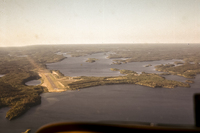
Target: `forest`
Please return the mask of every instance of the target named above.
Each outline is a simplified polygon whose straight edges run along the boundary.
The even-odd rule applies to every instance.
[[[37,105],[41,103],[41,98],[40,94],[48,90],[40,85],[36,86],[29,86],[25,85],[26,82],[33,79],[40,79],[40,76],[38,75],[36,67],[30,62],[29,58],[32,58],[36,63],[37,61],[37,65],[44,68],[46,63],[51,62],[58,61],[62,59],[63,59],[63,57],[55,54],[48,49],[48,51],[43,50],[42,52],[39,52],[39,48],[34,49],[35,47],[29,49],[29,48],[25,47],[21,48],[0,48],[0,74],[4,74],[6,76],[1,77],[0,80],[0,108],[5,107],[10,107],[10,109],[7,113],[5,117],[11,120],[23,114],[24,113],[33,106]]]
[[[187,83],[179,82],[180,81],[167,80],[157,74],[151,74],[143,72],[142,74],[137,74],[136,72],[128,70],[120,70],[119,69],[120,73],[125,74],[125,76],[109,77],[90,77],[82,76],[78,78],[79,80],[72,83],[65,84],[64,82],[62,83],[69,87],[69,89],[74,90],[91,87],[96,86],[104,85],[121,84],[136,84],[150,87],[155,88],[161,87],[166,88],[174,88],[179,86],[180,87],[189,87],[191,86]]]
[[[156,70],[158,71],[167,72],[171,74],[176,75],[182,76],[186,78],[195,78],[196,75],[200,73],[200,67],[199,63],[192,64],[188,63],[185,63],[185,64],[178,66],[173,65],[175,64],[167,64],[163,65],[163,64],[155,66]]]

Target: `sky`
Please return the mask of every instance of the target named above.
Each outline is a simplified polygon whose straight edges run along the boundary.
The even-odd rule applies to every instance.
[[[0,0],[0,46],[17,46],[45,44],[92,44],[115,43],[200,43],[200,0]]]

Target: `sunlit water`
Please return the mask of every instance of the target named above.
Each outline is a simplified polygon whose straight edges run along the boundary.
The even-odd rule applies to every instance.
[[[0,109],[0,132],[5,133],[22,132],[29,128],[34,132],[40,127],[48,123],[52,123],[64,121],[127,121],[159,123],[170,124],[181,124],[194,125],[193,100],[193,94],[200,92],[200,74],[194,80],[195,84],[191,84],[191,88],[182,88],[180,87],[172,89],[160,88],[153,88],[137,85],[110,85],[93,87],[82,89],[79,91],[68,91],[60,93],[46,93],[42,94],[42,104],[32,108],[24,115],[12,121],[5,119],[5,115],[9,108]],[[113,72],[108,68],[113,68],[133,70],[137,72],[149,72],[156,73],[153,66],[160,64],[172,63],[176,60],[166,61],[139,62],[117,65],[111,65],[112,60],[104,58],[107,56],[100,54],[96,54],[85,57],[70,57],[60,62],[56,63],[47,64],[48,69],[52,69],[59,70],[67,76],[112,76],[121,75],[117,72]],[[179,76],[167,75],[165,78],[184,82],[186,79]],[[87,63],[84,61],[88,58],[98,58],[99,60],[94,63]],[[148,64],[152,64],[152,67],[142,67]]]
[[[41,81],[39,80],[32,80],[25,83],[25,84],[29,86],[33,86],[41,84]]]

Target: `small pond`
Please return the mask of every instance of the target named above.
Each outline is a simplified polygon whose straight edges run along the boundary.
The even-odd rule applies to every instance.
[[[33,80],[26,82],[25,85],[32,86],[38,85],[42,83],[41,82],[40,80]]]
[[[2,77],[6,75],[0,74],[0,77]]]

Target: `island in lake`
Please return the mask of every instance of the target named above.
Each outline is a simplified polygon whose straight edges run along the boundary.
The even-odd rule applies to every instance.
[[[99,59],[93,58],[89,58],[85,61],[91,63],[98,61],[97,60]]]
[[[134,84],[146,86],[154,88],[165,88],[186,87],[190,87],[190,83],[194,82],[190,80],[183,82],[165,79],[162,75],[177,75],[192,79],[193,78],[200,73],[200,64],[199,66],[200,58],[200,46],[195,44],[187,45],[183,44],[175,45],[170,44],[166,45],[153,44],[149,45],[142,44],[138,45],[119,45],[114,46],[110,45],[89,45],[87,46],[77,45],[35,46],[0,48],[0,75],[4,75],[0,77],[0,108],[6,107],[10,107],[5,117],[11,120],[18,117],[28,111],[32,107],[41,104],[41,98],[40,94],[47,92],[58,92],[70,90],[75,90],[94,86],[118,84]],[[119,72],[121,76],[112,76],[98,77],[81,75],[76,77],[66,76],[58,70],[48,70],[46,64],[58,62],[68,58],[65,55],[65,52],[73,57],[77,57],[91,55],[98,53],[108,54],[107,59],[113,59],[113,64],[121,64],[135,62],[166,60],[178,59],[176,60],[183,60],[175,62],[172,64],[160,64],[155,66],[155,69],[163,73],[158,74],[154,73],[146,73],[144,72],[138,73],[132,70],[121,69],[110,67],[110,71]],[[34,86],[27,86],[25,83],[31,80],[37,80],[35,79],[41,80],[42,84]],[[91,63],[98,60],[95,58],[88,58],[87,62]],[[149,64],[144,67],[153,67]]]

